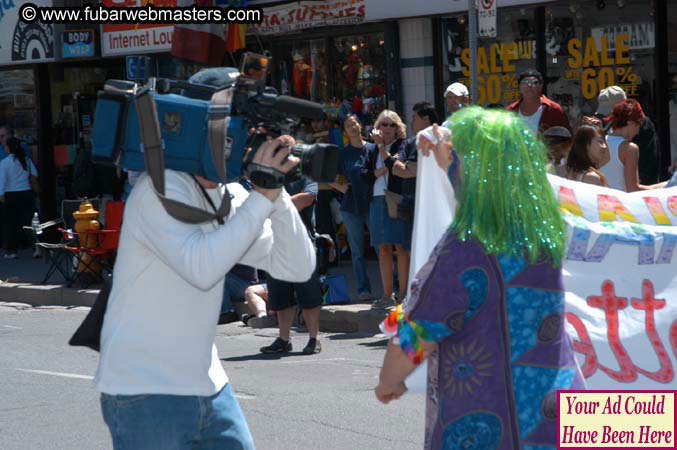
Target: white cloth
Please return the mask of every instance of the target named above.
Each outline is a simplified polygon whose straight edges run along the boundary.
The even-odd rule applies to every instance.
[[[387,173],[383,176],[377,178],[374,184],[373,191],[373,196],[384,196],[387,185],[389,173],[385,172]],[[377,147],[378,152],[375,166],[376,170],[385,167],[384,161]],[[392,143],[385,146],[387,152],[389,153]]]
[[[0,161],[0,195],[3,195],[7,192],[18,192],[31,190],[29,179],[29,172],[23,168],[19,160],[13,155],[9,155]],[[27,167],[31,175],[37,176],[37,171],[33,163],[30,159],[26,158]]]
[[[624,166],[619,157],[619,145],[625,141],[624,137],[607,135],[607,141],[610,154],[610,161],[599,169],[605,176],[607,180],[609,188],[625,191],[627,191],[624,173]]]
[[[153,190],[149,176],[144,173],[137,182],[127,202],[114,274],[114,280],[101,335],[101,354],[95,382],[98,391],[114,395],[158,394],[210,396],[217,392],[229,381],[213,344],[222,299],[225,274],[238,262],[264,270],[277,279],[299,282],[309,279],[315,267],[315,252],[302,221],[288,194],[284,190],[273,204],[257,191],[249,194],[238,184],[227,185],[233,196],[231,214],[222,227],[214,223],[198,225],[179,222],[168,215]],[[166,195],[171,198],[205,209],[210,209],[194,180],[188,174],[165,170]],[[220,204],[218,191],[210,190],[216,205]]]
[[[541,104],[538,109],[534,114],[528,116],[523,114],[518,107],[518,114],[520,118],[524,121],[527,126],[533,133],[538,134],[539,130],[539,125],[542,114],[544,110],[544,106]]]

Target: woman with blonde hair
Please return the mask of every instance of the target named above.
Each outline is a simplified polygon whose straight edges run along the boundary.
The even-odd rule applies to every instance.
[[[408,246],[409,239],[405,238],[406,224],[402,219],[390,217],[385,197],[401,195],[403,179],[391,173],[398,154],[406,148],[406,127],[397,113],[385,109],[379,115],[375,123],[371,136],[376,145],[365,152],[362,163],[362,175],[368,185],[372,187],[373,196],[370,203],[369,226],[372,246],[378,251],[380,271],[383,289],[383,296],[372,304],[376,308],[394,306],[398,301],[393,292],[393,274],[394,270],[393,245],[397,254],[397,263],[400,300],[405,296],[408,282],[409,261]]]

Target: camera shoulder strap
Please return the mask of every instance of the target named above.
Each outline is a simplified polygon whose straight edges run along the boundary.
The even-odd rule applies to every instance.
[[[230,196],[226,188],[220,207],[214,213],[165,197],[165,178],[164,151],[155,101],[148,89],[143,88],[135,94],[135,102],[139,123],[141,139],[144,149],[145,167],[151,178],[155,192],[168,214],[180,221],[194,224],[208,222],[214,220],[221,222],[230,212]],[[212,156],[218,175],[226,183],[226,170],[225,166],[230,147],[226,142],[226,136],[233,90],[227,89],[215,93],[212,97],[212,103],[209,116],[209,140]]]

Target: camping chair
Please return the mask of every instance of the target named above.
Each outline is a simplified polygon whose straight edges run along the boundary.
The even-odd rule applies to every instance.
[[[67,230],[63,230],[66,240],[71,234],[77,238],[72,242],[78,245],[67,245],[66,250],[72,253],[73,257],[77,262],[77,267],[74,267],[74,275],[70,281],[70,285],[78,281],[85,287],[95,282],[104,282],[107,276],[112,274],[113,268],[118,246],[124,206],[124,202],[116,202],[108,201],[106,207],[106,223],[103,229],[91,230],[79,233],[75,232],[68,233]],[[90,246],[86,246],[89,242]]]
[[[68,249],[78,245],[76,240],[77,236],[72,232],[75,222],[73,212],[77,211],[82,201],[80,200],[63,200],[61,206],[61,218],[43,223],[35,230],[30,225],[23,228],[31,231],[34,238],[36,247],[39,249],[44,259],[49,265],[41,284],[46,284],[54,274],[58,273],[62,275],[67,286],[71,286],[75,279],[76,275],[75,269],[78,261],[73,259],[73,253]],[[54,226],[58,229],[60,238],[58,242],[50,242],[45,240],[46,232]],[[91,199],[92,204],[96,208],[99,203],[98,199]]]

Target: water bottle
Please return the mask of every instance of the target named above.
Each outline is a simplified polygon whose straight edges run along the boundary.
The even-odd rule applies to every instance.
[[[32,220],[31,225],[33,229],[36,234],[42,234],[42,228],[41,230],[38,214],[39,213],[35,212]]]

